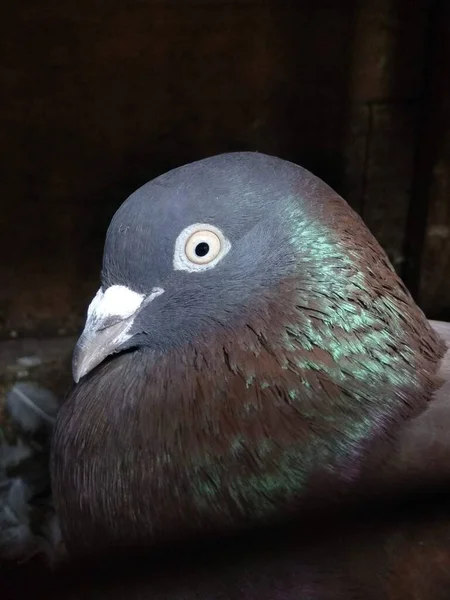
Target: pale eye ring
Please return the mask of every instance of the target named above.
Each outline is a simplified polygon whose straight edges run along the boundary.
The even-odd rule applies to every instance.
[[[206,264],[212,262],[220,253],[222,246],[222,242],[218,235],[212,231],[208,230],[201,230],[193,233],[186,242],[185,249],[186,256],[192,263],[200,265]]]
[[[231,247],[230,242],[218,227],[208,224],[196,223],[187,227],[179,234],[175,243],[175,248],[173,260],[173,265],[175,270],[182,270],[190,272],[207,270],[213,268],[227,254]]]

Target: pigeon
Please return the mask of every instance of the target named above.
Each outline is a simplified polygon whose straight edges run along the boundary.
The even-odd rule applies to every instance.
[[[85,326],[73,354],[73,386],[59,412],[54,432],[51,467],[54,500],[66,549],[75,562],[90,556],[97,579],[106,561],[120,561],[94,593],[77,575],[81,592],[70,597],[283,599],[376,598],[441,600],[450,596],[449,458],[446,423],[450,424],[450,325],[427,320],[362,220],[337,193],[312,173],[288,161],[254,152],[234,152],[211,157],[174,169],[139,188],[117,209],[106,234],[100,288],[89,306]],[[124,576],[126,559],[133,575]]]

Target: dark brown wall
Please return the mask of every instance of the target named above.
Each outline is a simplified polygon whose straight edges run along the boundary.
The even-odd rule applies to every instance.
[[[429,67],[424,103],[421,143],[419,147],[417,171],[415,179],[418,196],[417,206],[423,205],[426,224],[423,242],[419,247],[416,262],[418,273],[418,290],[422,304],[425,310],[439,318],[450,320],[450,2],[442,2],[436,12],[435,25],[430,46]],[[423,215],[416,215],[419,222]],[[410,253],[414,258],[413,247]]]
[[[145,0],[101,2],[97,0],[19,0],[4,7],[0,28],[1,52],[0,75],[5,98],[0,116],[2,148],[0,257],[0,336],[68,333],[78,329],[89,296],[96,290],[104,232],[115,209],[134,188],[167,169],[207,155],[230,150],[251,149],[276,154],[303,164],[335,187],[360,211],[399,269],[404,265],[404,250],[418,140],[420,136],[431,0],[309,0]],[[450,311],[450,297],[444,306]]]

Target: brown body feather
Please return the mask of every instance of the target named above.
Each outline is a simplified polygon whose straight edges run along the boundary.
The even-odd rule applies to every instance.
[[[251,536],[225,541],[197,550],[189,546],[185,552],[174,550],[147,556],[132,552],[121,558],[109,561],[102,559],[87,566],[71,566],[53,574],[40,570],[30,571],[27,578],[19,569],[14,577],[9,573],[2,588],[2,599],[15,600],[28,596],[45,600],[297,600],[448,600],[450,587],[450,520],[448,508],[449,494],[445,496],[442,489],[440,498],[423,498],[413,495],[408,502],[378,506],[344,515],[337,521],[323,521],[299,527],[253,532]]]
[[[361,495],[379,497],[377,479],[406,420],[424,411],[440,379],[436,374],[444,347],[424,318],[414,314],[414,305],[405,305],[416,319],[396,334],[414,355],[414,363],[409,363],[409,353],[399,366],[386,365],[386,371],[402,368],[410,374],[398,388],[386,381],[384,371],[355,378],[353,361],[343,359],[336,365],[327,349],[295,347],[288,351],[282,348],[277,331],[288,318],[306,330],[311,326],[304,309],[291,316],[292,298],[286,293],[277,296],[277,302],[266,301],[245,318],[247,327],[237,335],[233,329],[184,349],[156,358],[147,350],[125,354],[102,365],[77,386],[61,410],[55,444],[59,451],[54,456],[55,494],[67,544],[72,554],[117,546],[147,545],[238,530],[299,515],[309,520],[311,512],[331,510],[338,503],[358,502]],[[349,337],[357,335],[323,325],[323,335],[347,343]],[[398,478],[392,478],[393,493],[398,491]],[[314,330],[321,331],[321,322],[314,317]],[[387,478],[381,492],[388,495]],[[357,332],[363,338],[367,328]]]

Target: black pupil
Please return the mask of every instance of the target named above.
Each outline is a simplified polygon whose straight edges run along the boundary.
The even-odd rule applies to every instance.
[[[199,257],[203,257],[208,254],[208,253],[210,249],[209,244],[205,242],[203,242],[198,244],[195,248],[195,254]]]

